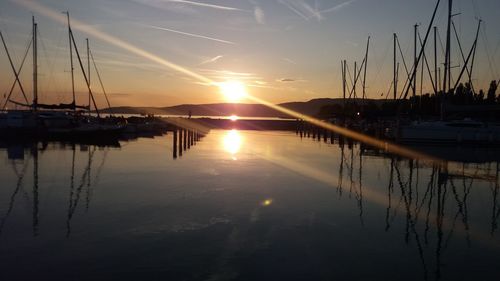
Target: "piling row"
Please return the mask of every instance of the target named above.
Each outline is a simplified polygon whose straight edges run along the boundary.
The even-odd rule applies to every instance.
[[[173,158],[176,159],[183,156],[183,154],[193,146],[197,144],[205,135],[205,134],[195,129],[189,129],[175,126],[177,127],[172,128],[173,136]]]

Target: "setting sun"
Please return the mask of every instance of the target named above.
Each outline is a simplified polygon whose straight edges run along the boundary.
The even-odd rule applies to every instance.
[[[222,82],[218,84],[220,91],[220,93],[224,95],[227,101],[232,102],[238,102],[242,100],[247,94],[246,86],[242,82],[233,80],[231,81]]]

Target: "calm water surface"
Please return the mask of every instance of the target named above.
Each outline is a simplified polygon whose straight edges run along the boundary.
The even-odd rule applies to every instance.
[[[500,214],[498,163],[449,163],[447,168],[392,157],[354,145],[319,142],[283,132],[213,131],[178,159],[173,159],[172,135],[121,143],[119,148],[54,144],[31,146],[8,145],[0,151],[0,280],[500,280],[500,235],[497,226]]]

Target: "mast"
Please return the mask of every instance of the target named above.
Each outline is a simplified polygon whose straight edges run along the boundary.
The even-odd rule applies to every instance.
[[[441,0],[437,0],[437,2],[433,13],[431,19],[430,23],[427,29],[425,37],[422,44],[422,47],[417,58],[417,62],[421,60],[420,59],[423,55],[423,53],[425,49],[431,29],[434,24],[434,22]],[[404,95],[403,99],[406,99],[410,90],[411,86],[411,82],[409,86],[405,86]],[[410,78],[417,74],[413,73],[412,73],[411,77],[409,74],[407,82]],[[412,72],[416,72],[416,68],[413,68]]]
[[[87,60],[88,65],[87,65],[88,81],[87,79],[88,85],[88,103],[89,117],[91,113],[91,100],[90,79],[91,72],[90,63],[90,56],[89,39],[87,38],[86,37],[87,55]]]
[[[413,98],[417,97],[416,96],[417,75],[418,64],[417,51],[417,40],[418,28],[418,24],[415,24],[414,27],[414,68],[412,80],[412,86]]]
[[[73,111],[76,112],[76,98],[75,93],[74,74],[73,56],[73,52],[72,47],[73,49],[72,42],[72,32],[70,22],[69,11],[65,11],[67,12],[63,12],[67,15],[67,18],[68,29],[69,43],[70,58],[71,74],[72,89],[73,105]]]
[[[393,90],[394,100],[398,99],[397,98],[397,90],[398,86],[397,75],[397,34],[395,33],[393,34],[394,48],[394,54],[393,77]]]
[[[370,36],[368,36],[366,52],[365,57],[364,73],[363,82],[363,103],[364,105],[364,100],[366,96],[366,78],[367,74],[368,58],[369,52],[370,40]]]
[[[469,84],[474,94],[475,94],[475,91],[473,86],[472,79],[473,70],[475,59],[477,47],[478,38],[482,21],[483,20],[479,19],[477,32],[476,35],[474,46],[474,50],[471,63],[469,77]]]
[[[38,108],[38,65],[37,44],[37,24],[35,21],[34,15],[32,18],[33,34],[32,33],[33,48],[33,102],[32,106],[34,111],[36,112]]]
[[[443,92],[445,93],[451,89],[449,89],[450,85],[450,77],[449,77],[451,73],[450,69],[450,61],[451,55],[450,57],[451,33],[451,26],[452,10],[453,0],[448,0],[448,18],[447,33],[446,44],[444,72],[443,87]]]
[[[444,108],[445,98],[446,92],[450,90],[450,78],[451,72],[450,61],[451,55],[450,57],[451,37],[451,26],[452,12],[453,0],[448,0],[448,13],[447,36],[446,41],[445,60],[444,67],[443,90],[442,88],[443,93],[441,99],[441,106],[440,115],[442,121],[445,115]]]
[[[357,63],[355,60],[354,65],[354,76],[355,76],[353,88],[354,98],[355,103],[356,101],[357,96],[356,94],[356,90],[358,74],[357,67]]]
[[[434,79],[436,86],[436,95],[439,90],[438,70],[437,67],[438,69],[437,46],[437,26],[434,26],[434,65]]]
[[[346,88],[346,74],[345,61],[343,60],[341,60],[341,66],[342,78],[343,96],[343,103],[345,109]]]

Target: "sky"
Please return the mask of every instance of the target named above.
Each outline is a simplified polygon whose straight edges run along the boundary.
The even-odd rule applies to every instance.
[[[69,11],[75,38],[83,64],[87,66],[86,44],[84,39],[89,38],[91,50],[105,89],[113,106],[169,106],[179,104],[217,103],[228,101],[215,84],[226,81],[242,81],[250,95],[269,102],[305,101],[316,98],[337,98],[342,96],[341,60],[347,60],[352,77],[355,60],[360,66],[365,54],[367,38],[371,37],[367,68],[366,91],[368,98],[385,98],[390,89],[393,75],[393,33],[397,33],[406,62],[410,68],[413,55],[413,26],[419,23],[419,33],[424,37],[437,0],[157,0],[0,0],[0,27],[16,68],[20,66],[31,36],[31,20],[34,15],[39,28],[38,60],[40,101],[46,103],[72,102],[68,33],[63,11]],[[463,50],[467,54],[473,43],[479,17],[483,20],[477,50],[473,79],[476,88],[487,88],[490,81],[500,79],[499,63],[500,59],[500,19],[497,15],[500,11],[500,0],[454,0],[454,19]],[[5,50],[0,48],[0,102],[9,93],[14,77]],[[447,1],[443,0],[437,13],[436,24],[439,30],[438,61],[442,68],[446,29]],[[75,84],[78,104],[88,103],[87,88],[77,59],[75,58]],[[32,95],[32,60],[29,52],[20,77],[29,99]],[[457,43],[453,36],[452,54],[453,78],[457,77],[463,62]],[[106,105],[96,72],[93,67],[90,74],[92,88],[100,107]],[[422,92],[433,91],[425,71]],[[433,39],[427,47],[429,64],[433,65]],[[11,98],[22,102],[22,96],[17,86]],[[398,55],[402,78],[403,62]]]

